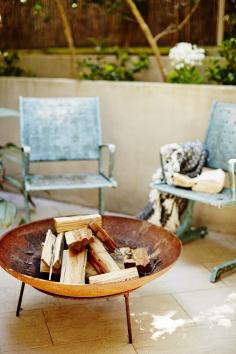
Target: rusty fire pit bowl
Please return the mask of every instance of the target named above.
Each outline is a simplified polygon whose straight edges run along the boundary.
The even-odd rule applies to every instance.
[[[143,276],[137,279],[103,284],[85,284],[79,285],[65,284],[54,281],[50,281],[39,278],[39,267],[41,251],[41,243],[44,241],[46,233],[49,228],[55,231],[54,223],[53,219],[47,219],[29,223],[13,229],[5,233],[0,240],[0,265],[10,274],[21,281],[34,287],[41,291],[46,292],[52,295],[57,295],[67,297],[102,297],[125,293],[137,289],[168,271],[178,258],[181,252],[181,243],[173,234],[162,228],[141,220],[127,217],[109,216],[103,216],[102,219],[103,226],[114,239],[120,248],[128,246],[132,248],[145,247],[150,255],[154,252],[158,255],[159,263],[150,275]]]

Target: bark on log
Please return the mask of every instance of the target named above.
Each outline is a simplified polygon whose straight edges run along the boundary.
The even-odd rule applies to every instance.
[[[125,269],[129,268],[136,267],[136,263],[134,259],[132,258],[125,258],[124,261],[124,265]]]
[[[117,245],[110,235],[96,222],[93,222],[89,224],[89,226],[91,229],[96,235],[99,240],[102,241],[105,246],[110,252],[114,252],[117,247]]]

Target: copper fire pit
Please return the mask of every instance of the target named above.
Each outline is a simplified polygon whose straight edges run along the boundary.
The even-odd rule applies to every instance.
[[[39,270],[41,250],[41,243],[44,241],[46,232],[49,228],[55,231],[54,223],[53,219],[47,219],[26,224],[9,231],[2,235],[0,242],[0,265],[10,274],[22,282],[21,291],[17,309],[17,316],[19,316],[20,309],[25,283],[34,287],[40,291],[45,292],[50,295],[76,299],[83,298],[87,298],[108,297],[116,295],[125,295],[126,309],[129,337],[129,341],[132,342],[128,297],[129,292],[142,286],[165,273],[175,262],[178,258],[181,252],[181,243],[172,233],[160,227],[158,227],[145,221],[133,218],[113,216],[102,216],[102,222],[104,227],[117,243],[119,247],[129,246],[130,248],[145,247],[150,255],[154,253],[158,256],[158,261],[156,266],[151,274],[136,279],[120,282],[116,282],[104,284],[90,284],[76,285],[60,283],[39,278],[40,275]]]

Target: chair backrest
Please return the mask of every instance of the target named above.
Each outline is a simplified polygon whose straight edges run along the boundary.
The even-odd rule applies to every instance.
[[[213,105],[211,113],[208,127],[205,139],[205,145],[209,153],[207,164],[208,167],[213,168],[221,168],[228,171],[228,160],[232,158],[236,158],[236,104],[231,103],[215,102]]]
[[[101,143],[101,135],[100,118],[99,101],[99,97],[80,97],[58,98],[32,98],[20,97],[20,120],[21,144],[31,147],[30,157],[30,161],[47,161],[70,160],[95,160],[99,159],[99,149],[98,147]]]

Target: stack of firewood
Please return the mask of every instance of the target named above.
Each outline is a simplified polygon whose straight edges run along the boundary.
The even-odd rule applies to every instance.
[[[118,248],[117,244],[102,226],[102,219],[99,214],[92,215],[54,218],[57,235],[54,235],[52,231],[48,229],[42,249],[40,268],[40,272],[49,274],[49,281],[56,275],[61,283],[74,284],[86,284],[105,283],[123,281],[136,278],[150,271],[150,259],[145,248],[130,249],[129,247],[122,247]]]

